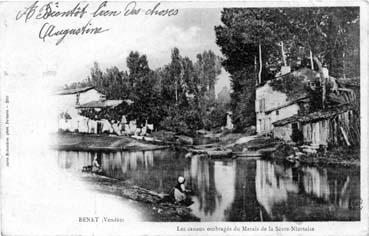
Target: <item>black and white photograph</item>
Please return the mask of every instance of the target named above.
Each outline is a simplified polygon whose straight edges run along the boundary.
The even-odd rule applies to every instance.
[[[3,235],[351,235],[365,235],[369,234],[368,215],[368,41],[368,4],[364,2],[275,2],[217,2],[79,1],[19,1],[15,2],[0,2],[1,180],[1,231]]]

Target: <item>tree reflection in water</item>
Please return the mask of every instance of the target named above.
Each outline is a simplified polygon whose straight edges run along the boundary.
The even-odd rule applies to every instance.
[[[236,166],[235,161],[229,161],[225,162],[219,161],[213,161],[205,160],[200,157],[196,156],[191,159],[191,186],[196,194],[193,198],[194,204],[190,206],[195,215],[199,216],[204,221],[221,221],[226,220],[224,213],[231,205],[234,200],[235,194]]]
[[[360,185],[359,172],[346,168],[320,168],[303,166],[295,167],[278,164],[269,161],[259,160],[232,159],[227,161],[213,160],[196,156],[186,159],[184,153],[167,150],[156,150],[158,151],[105,153],[97,152],[59,152],[57,162],[59,167],[77,172],[81,172],[83,166],[90,165],[96,156],[102,167],[104,175],[120,179],[154,191],[167,193],[174,186],[179,175],[185,176],[187,187],[192,189],[194,193],[193,199],[194,203],[190,206],[194,213],[204,221],[250,221],[313,220],[359,220],[360,211],[359,207],[360,191]]]
[[[273,220],[359,220],[359,211],[357,202],[359,198],[360,191],[359,187],[360,183],[358,175],[350,173],[343,169],[335,168],[299,167],[288,167],[280,165],[267,161],[260,160],[256,162],[256,175],[255,179],[256,191],[256,197],[258,201],[263,207],[268,215]]]

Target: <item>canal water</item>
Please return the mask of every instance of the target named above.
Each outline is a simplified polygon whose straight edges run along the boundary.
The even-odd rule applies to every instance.
[[[167,193],[175,185],[177,176],[183,175],[186,179],[186,186],[194,191],[192,198],[194,202],[190,207],[195,215],[203,221],[324,221],[332,220],[353,221],[360,220],[360,181],[359,170],[354,170],[347,168],[321,168],[305,166],[293,167],[293,166],[277,164],[270,161],[238,159],[226,160],[211,160],[207,158],[196,156],[185,158],[185,153],[177,152],[170,150],[158,150],[154,151],[118,152],[112,153],[59,151],[57,157],[58,166],[73,172],[81,172],[84,166],[91,165],[95,157],[101,165],[104,175],[120,179],[142,187],[161,193]]]

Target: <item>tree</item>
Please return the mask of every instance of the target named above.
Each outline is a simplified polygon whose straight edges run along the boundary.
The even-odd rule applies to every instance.
[[[207,92],[207,96],[209,100],[214,100],[215,98],[215,85],[217,80],[217,76],[221,73],[221,61],[220,57],[216,56],[211,50],[210,50],[200,53],[202,54],[197,54],[197,60],[195,64],[195,70],[199,79],[201,89],[204,93]]]
[[[147,60],[146,55],[140,55],[139,52],[135,51],[131,51],[126,61],[128,69],[129,76],[128,77],[130,82],[130,86],[133,87],[136,79],[147,75],[151,71],[148,65],[148,61]]]
[[[143,124],[147,122],[154,124],[155,126],[159,125],[164,115],[162,104],[162,100],[160,94],[160,89],[157,75],[152,71],[144,76],[136,78],[135,85],[133,89],[131,99],[135,102],[131,105],[132,107],[130,117],[137,120],[138,125]]]
[[[251,101],[242,101],[243,92],[249,93],[248,99],[253,99],[252,92],[255,88],[255,84],[247,81],[255,81],[258,77],[258,84],[273,77],[276,70],[282,65],[297,65],[306,58],[310,56],[310,66],[317,65],[327,65],[333,76],[342,76],[341,70],[346,74],[350,71],[358,72],[358,68],[347,61],[358,57],[358,36],[348,32],[358,32],[359,22],[358,8],[320,8],[271,8],[266,9],[240,8],[223,9],[222,14],[222,25],[215,27],[216,41],[225,57],[222,64],[230,74],[233,89],[232,98],[233,122],[239,128],[245,127],[248,118],[237,116],[237,113],[252,117],[254,117],[253,107],[245,107],[245,103],[253,106]],[[236,124],[244,120],[245,124]],[[247,89],[241,86],[249,86]]]
[[[231,93],[228,87],[227,86],[223,86],[222,90],[217,94],[217,103],[224,104],[229,104],[231,99],[230,97],[230,93]]]
[[[131,92],[129,97],[133,102],[131,111],[129,115],[132,119],[136,119],[138,124],[141,125],[145,124],[146,122],[153,123],[155,126],[159,124],[162,119],[163,113],[163,109],[161,105],[162,101],[161,98],[160,79],[157,73],[151,70],[148,64],[147,60],[146,55],[140,55],[138,51],[130,53],[127,59],[127,66],[129,71],[128,78]]]

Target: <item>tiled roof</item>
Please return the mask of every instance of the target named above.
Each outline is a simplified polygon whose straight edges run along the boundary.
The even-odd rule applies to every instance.
[[[75,107],[80,108],[99,108],[114,107],[121,104],[122,102],[126,102],[129,106],[130,105],[134,102],[126,98],[126,100],[106,100],[92,101]]]
[[[360,77],[355,77],[353,78],[341,78],[337,79],[337,82],[340,84],[348,86],[355,86],[360,87]]]
[[[318,120],[326,119],[335,115],[343,113],[354,108],[349,104],[345,104],[337,106],[333,107],[323,110],[318,111],[305,115],[296,115],[274,122],[273,123],[274,126],[283,126],[290,123],[296,122],[307,123],[312,122]]]
[[[304,102],[308,101],[309,97],[305,95],[302,96],[291,101],[285,103],[285,104],[275,107],[265,110],[265,113],[270,113],[276,110],[292,105],[299,102]]]
[[[95,86],[89,86],[87,87],[80,88],[70,89],[66,89],[56,92],[57,95],[68,95],[73,94],[80,93],[88,91],[95,88],[93,87]]]

